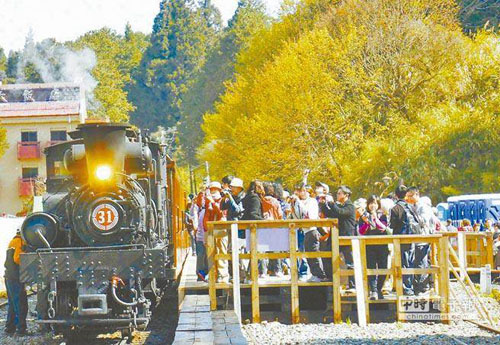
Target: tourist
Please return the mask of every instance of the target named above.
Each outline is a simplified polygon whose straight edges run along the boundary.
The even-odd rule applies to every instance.
[[[20,282],[20,274],[19,270],[20,260],[20,256],[24,251],[24,243],[19,230],[10,242],[6,251],[5,270],[5,284],[7,292],[8,306],[7,318],[5,326],[5,334],[13,334],[17,330],[17,334],[22,335],[27,335],[27,330],[26,319],[28,310],[27,297],[25,289],[25,284]]]
[[[224,191],[224,196],[221,203],[221,209],[226,212],[226,217],[228,221],[237,221],[243,218],[244,211],[243,204],[243,200],[246,195],[244,191],[243,181],[238,178],[233,178],[229,185],[230,192]]]
[[[225,213],[227,221],[238,221],[242,219],[244,212],[243,203],[243,199],[246,195],[244,189],[243,181],[239,178],[234,177],[229,184],[230,192],[223,191],[224,196],[221,202],[221,208]],[[235,249],[242,253],[246,252],[245,230],[238,230],[238,247]],[[248,259],[239,259],[240,280],[243,281],[245,278]],[[228,247],[233,250],[230,242]]]
[[[262,200],[265,195],[264,187],[262,182],[258,180],[254,180],[250,182],[250,183],[245,196],[242,200],[243,210],[244,208],[242,220],[264,220],[262,209]],[[247,277],[245,280],[246,283],[251,283],[247,273]],[[264,277],[266,273],[260,272],[260,276]],[[250,264],[248,269],[251,269]]]
[[[334,201],[333,197],[329,193],[330,187],[326,184],[319,181],[315,183],[315,193],[318,204],[322,202],[332,202]],[[331,252],[332,248],[331,239],[330,233],[332,229],[323,227],[317,227],[317,229],[321,235],[320,240],[320,251]],[[332,278],[332,263],[331,258],[321,258],[322,262],[325,274],[330,281]],[[319,214],[319,218],[322,219],[328,218],[320,209]]]
[[[400,185],[395,189],[395,194],[398,199],[394,207],[391,209],[389,221],[389,225],[392,230],[394,235],[399,235],[412,234],[412,230],[410,226],[410,216],[412,220],[414,217],[409,208],[409,206],[405,200],[408,189],[405,185]],[[401,252],[402,268],[414,268],[414,244],[400,244]],[[407,274],[402,276],[403,284],[403,291],[405,295],[414,296],[413,285],[413,275]]]
[[[291,206],[289,202],[288,202],[290,194],[288,191],[284,190],[282,185],[279,183],[274,183],[274,196],[280,203],[283,215],[283,219],[285,220],[289,218],[291,213]],[[286,259],[281,260],[283,274],[288,275],[290,272],[290,262],[289,258],[284,258]]]
[[[432,208],[432,203],[429,197],[420,197],[419,190],[415,187],[411,187],[408,189],[407,198],[408,204],[416,207],[419,224],[418,228],[419,230],[418,235],[429,235],[434,233],[436,228],[436,222],[438,222],[435,217]],[[431,252],[430,243],[415,243],[415,255],[414,268],[430,268],[431,261],[430,252]],[[419,294],[427,292],[430,288],[430,275],[426,273],[427,274],[414,275],[414,293]]]
[[[243,208],[244,210],[242,220],[264,220],[262,212],[262,199],[265,195],[264,187],[261,181],[257,180],[253,180],[250,184],[246,194],[242,201]]]
[[[458,231],[471,232],[473,232],[474,231],[472,226],[471,225],[471,221],[467,219],[463,219],[460,223],[460,225],[458,229]]]
[[[194,196],[190,194],[189,199],[189,201],[186,206],[185,216],[185,220],[186,228],[190,237],[190,240],[192,255],[196,255],[196,250],[195,227],[197,227],[197,213],[195,216],[195,212],[194,208],[197,206],[193,200]]]
[[[234,178],[234,176],[230,175],[226,175],[228,176],[224,176],[221,181],[221,186],[222,190],[226,192],[230,192],[230,185],[232,181]]]
[[[206,277],[208,273],[208,267],[206,251],[206,241],[204,221],[205,209],[204,190],[198,194],[196,200],[196,209],[198,221],[197,222],[197,227],[195,227],[196,251],[197,260],[196,263],[196,269],[198,278],[197,281],[206,281]]]
[[[203,218],[205,231],[208,231],[208,222],[211,222],[225,220],[223,212],[221,209],[222,193],[221,194],[222,188],[221,183],[214,181],[209,184],[205,197],[205,213]],[[228,241],[227,230],[214,232],[215,246],[217,254],[228,254]],[[224,283],[229,283],[228,260],[217,260],[216,270],[217,272],[217,282]]]
[[[273,184],[274,192],[273,197],[277,199],[280,204],[281,210],[283,215],[283,219],[287,219],[289,215],[291,212],[291,206],[287,201],[290,192],[283,190],[283,186],[279,183],[275,183]]]
[[[483,231],[486,231],[493,232],[492,220],[490,219],[486,219],[483,226]]]
[[[457,232],[458,230],[453,224],[452,220],[451,219],[447,219],[446,224],[446,231],[451,232]]]
[[[304,215],[299,207],[299,203],[297,202],[300,198],[303,188],[305,192],[305,184],[299,184],[295,186],[293,194],[289,196],[288,201],[291,206],[291,212],[289,216],[290,219],[304,219]],[[309,270],[307,260],[303,258],[297,260],[299,280],[303,281],[307,280],[308,270]],[[305,244],[304,246],[305,234],[302,228],[298,228],[297,231],[297,247],[299,252],[305,252]]]
[[[356,213],[354,205],[350,200],[351,190],[346,186],[340,186],[337,190],[336,194],[337,202],[321,202],[321,211],[329,218],[338,218],[339,236],[352,236],[356,235]],[[346,265],[348,269],[354,269],[353,263],[352,250],[351,246],[340,246],[339,250],[342,254]],[[354,276],[349,276],[349,280],[347,292],[354,292],[355,290]]]
[[[355,219],[357,227],[356,228],[355,235],[359,235],[359,223],[362,215],[366,212],[367,204],[367,200],[364,198],[359,198],[355,200],[353,204],[355,209]]]
[[[311,196],[306,185],[301,185],[298,189],[298,197],[294,196],[292,199],[292,205],[293,213],[297,219],[319,219],[319,212],[318,203],[315,198]],[[319,252],[320,248],[320,234],[315,226],[308,228],[302,228],[304,235],[304,250],[307,252]],[[307,262],[310,270],[311,276],[309,280],[314,282],[318,282],[328,280],[324,270],[322,262],[319,258],[308,258]],[[307,277],[303,273],[299,278],[304,281]]]
[[[269,220],[283,220],[283,213],[280,202],[274,197],[274,193],[275,193],[273,184],[269,182],[265,182],[264,185],[265,196],[261,199],[262,205],[262,210],[264,219]],[[271,276],[275,276],[282,277],[282,259],[263,259],[259,261],[259,271],[264,277],[268,272]],[[271,242],[273,238],[272,234],[278,234],[278,228],[273,230],[277,230],[273,232],[271,228]],[[279,237],[276,239],[279,240]]]
[[[381,215],[382,217],[380,199],[377,195],[373,195],[368,198],[366,210],[360,219],[359,234],[368,236],[381,235],[387,235],[387,222],[380,219]],[[367,268],[372,269],[387,269],[388,248],[387,245],[369,245],[366,249]],[[385,281],[386,275],[371,275],[368,277],[369,281],[370,294],[369,296],[371,300],[383,299],[382,290]]]

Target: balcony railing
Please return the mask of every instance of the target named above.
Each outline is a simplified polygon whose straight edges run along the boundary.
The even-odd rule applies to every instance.
[[[19,196],[25,197],[34,195],[34,192],[35,178],[19,178]]]
[[[40,157],[40,142],[18,142],[18,160],[39,159]]]

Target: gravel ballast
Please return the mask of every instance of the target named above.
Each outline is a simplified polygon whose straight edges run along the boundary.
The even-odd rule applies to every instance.
[[[500,335],[494,335],[467,322],[461,322],[451,325],[424,323],[386,323],[370,324],[365,327],[360,327],[355,324],[310,324],[284,325],[277,322],[243,325],[243,332],[251,344],[267,345],[276,344],[345,344],[349,345],[374,344],[430,344],[434,345],[443,344],[500,344]]]
[[[365,327],[361,327],[356,324],[305,324],[287,325],[276,322],[264,322],[260,324],[243,325],[243,332],[250,344],[256,345],[305,344],[309,345],[320,344],[345,344],[350,345],[373,344],[427,344],[431,345],[450,344],[476,344],[480,345],[495,344],[500,344],[500,335],[482,329],[471,323],[459,320],[448,325],[439,322],[379,323],[370,324]],[[495,299],[483,296],[481,300],[496,324],[496,328],[500,329],[500,305]],[[451,282],[450,287],[459,299],[469,300],[467,295],[457,282]],[[473,307],[469,312],[476,313]],[[494,288],[500,289],[499,285]]]

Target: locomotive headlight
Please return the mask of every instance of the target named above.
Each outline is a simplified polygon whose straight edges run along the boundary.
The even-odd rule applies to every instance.
[[[110,166],[106,165],[102,165],[98,166],[95,172],[95,175],[97,179],[103,181],[108,180],[111,178],[112,174],[112,170]]]

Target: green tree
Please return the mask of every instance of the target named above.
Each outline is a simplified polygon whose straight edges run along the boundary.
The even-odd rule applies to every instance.
[[[196,151],[203,141],[204,135],[201,126],[204,114],[214,110],[213,106],[225,89],[225,82],[232,79],[235,71],[236,57],[238,52],[246,48],[253,35],[266,27],[270,20],[266,13],[264,4],[259,0],[240,0],[236,12],[229,22],[216,45],[209,51],[206,63],[197,75],[193,85],[183,99],[182,110],[182,119],[180,127],[180,141],[184,157],[192,164],[196,164]]]
[[[487,22],[490,28],[498,29],[500,24],[500,2],[497,0],[459,0],[460,6],[459,17],[462,23],[463,29],[467,32],[474,32],[478,29],[482,28]]]
[[[222,22],[222,17],[217,7],[213,4],[211,0],[199,0],[197,14],[200,18],[199,19],[202,24],[201,28],[205,31],[204,34],[204,38],[206,42],[206,50],[210,49],[218,42],[219,38],[219,34],[221,33],[223,25]]]
[[[194,4],[193,0],[163,0],[160,4],[160,11],[154,21],[151,43],[143,57],[140,67],[134,77],[136,83],[131,87],[129,98],[136,107],[132,115],[132,122],[142,127],[155,128],[160,125],[167,127],[173,127],[180,118],[180,109],[183,95],[189,90],[193,77],[204,63],[207,46],[207,28],[212,21],[207,22],[207,18],[213,18],[205,12],[214,7],[206,0],[207,7],[202,11]]]
[[[98,30],[89,32],[84,35],[69,45],[72,49],[79,50],[86,48],[90,48],[97,55],[97,63],[92,73],[98,83],[94,91],[95,100],[97,101],[97,106],[89,110],[91,117],[109,118],[110,120],[119,122],[128,121],[130,112],[134,110],[134,107],[128,99],[125,87],[131,82],[131,72],[137,67],[143,52],[147,45],[146,36],[139,34],[133,33],[130,28],[126,29],[125,38],[112,30],[107,28]]]
[[[7,58],[2,47],[0,47],[0,80],[3,80],[6,76],[7,62]]]
[[[150,44],[149,41],[149,36],[141,32],[134,32],[131,27],[130,23],[127,23],[125,29],[124,36],[122,40],[122,53],[118,57],[120,64],[120,68],[127,77],[129,83],[133,83],[132,75],[139,66],[144,53]]]
[[[16,81],[17,75],[17,66],[20,59],[20,52],[16,51],[10,51],[8,57],[6,65],[6,70],[7,80],[9,83],[13,83]]]
[[[26,38],[25,44],[21,55],[22,59],[19,61],[19,65],[17,67],[17,77],[18,81],[23,82],[39,83],[43,82],[42,77],[37,69],[37,67],[33,61],[33,57],[37,54],[37,48],[33,38],[33,32],[30,30]]]

